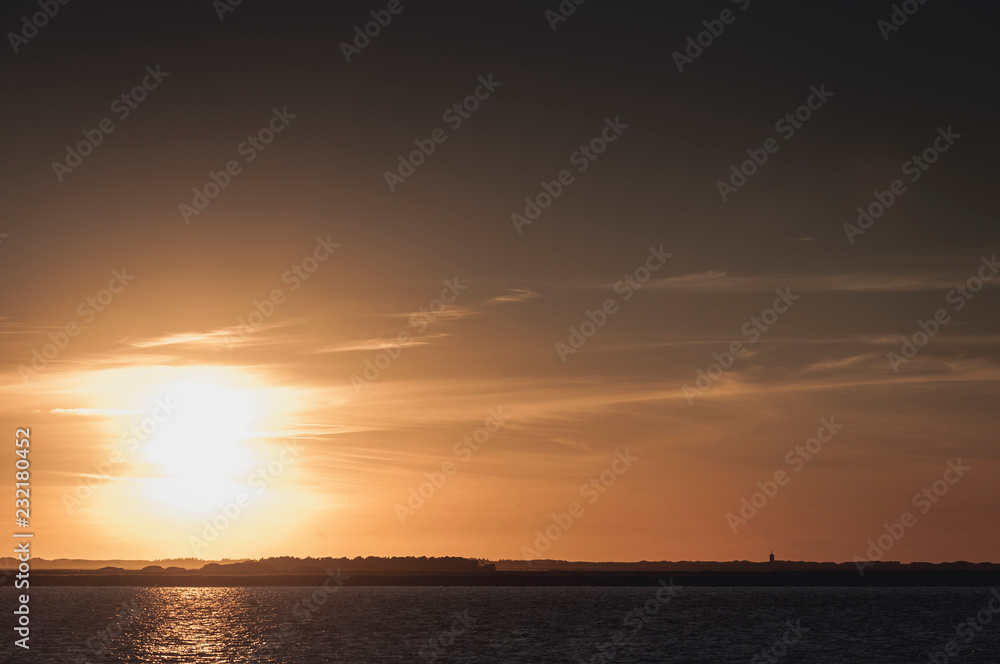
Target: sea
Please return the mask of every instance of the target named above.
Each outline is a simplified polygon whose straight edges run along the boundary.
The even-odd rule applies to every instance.
[[[6,630],[0,649],[0,661],[53,664],[156,663],[381,663],[386,662],[539,663],[675,663],[774,662],[832,664],[1000,663],[1000,592],[992,588],[882,588],[682,587],[665,578],[657,587],[363,587],[330,585],[322,587],[155,588],[141,587],[43,587],[30,590],[27,651],[16,645],[15,589],[6,586],[0,593]]]

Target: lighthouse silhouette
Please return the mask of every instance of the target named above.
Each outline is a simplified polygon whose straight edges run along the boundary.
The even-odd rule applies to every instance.
[[[773,550],[770,552],[769,561],[770,563],[774,563],[775,561]]]

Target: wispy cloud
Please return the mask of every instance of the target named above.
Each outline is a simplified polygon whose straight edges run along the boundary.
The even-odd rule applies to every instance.
[[[644,288],[682,292],[707,292],[722,293],[767,292],[780,288],[791,287],[798,292],[913,292],[939,290],[947,290],[964,281],[970,275],[958,273],[948,276],[921,274],[908,274],[877,272],[857,272],[838,274],[786,274],[735,276],[720,270],[710,270],[702,272],[651,280]],[[602,288],[609,286],[601,283]],[[993,281],[986,285],[994,285]]]
[[[139,339],[125,339],[121,342],[130,347],[142,349],[170,346],[182,346],[215,349],[229,349],[234,345],[271,345],[279,343],[288,343],[289,339],[269,337],[268,332],[302,323],[304,319],[297,318],[271,322],[254,327],[250,335],[239,326],[235,326],[206,331],[192,331],[167,334],[161,336]]]
[[[0,317],[0,335],[26,335],[41,334],[50,331],[63,329],[60,325],[32,323],[22,321],[14,321],[7,317]]]
[[[432,340],[449,336],[444,333],[436,333],[420,337],[412,336],[405,340],[401,340],[396,336],[355,341],[346,341],[341,343],[328,345],[311,349],[307,352],[315,354],[346,352],[356,352],[378,350],[382,350],[388,346],[410,347],[415,346],[423,346],[431,344]]]
[[[539,293],[525,289],[508,289],[508,293],[494,297],[487,301],[487,304],[498,304],[524,302],[542,297]]]
[[[137,348],[151,348],[164,346],[179,345],[213,346],[226,343],[235,333],[235,328],[226,328],[207,332],[195,332],[179,333],[146,339],[130,340],[123,341],[128,345]]]
[[[403,339],[398,335],[346,341],[323,345],[310,350],[310,354],[375,351],[391,346],[407,347],[431,345],[436,341],[452,335],[442,332],[430,333],[423,333],[416,331],[444,322],[463,320],[486,315],[488,309],[492,306],[525,302],[542,297],[539,293],[526,289],[512,288],[501,294],[475,304],[464,306],[449,305],[444,309],[437,311],[420,310],[413,312],[393,314],[393,318],[408,320],[412,327],[404,330],[409,334]]]
[[[414,312],[403,312],[391,314],[392,318],[409,319],[414,316],[435,321],[450,321],[482,316],[493,306],[500,305],[521,303],[541,298],[541,294],[531,290],[522,288],[508,288],[502,293],[476,303],[465,305],[457,305],[451,304],[438,311],[428,311],[424,308]]]
[[[138,410],[124,409],[85,408],[84,408],[53,408],[49,412],[56,415],[77,416],[90,417],[94,416],[107,417],[138,414],[142,412]]]

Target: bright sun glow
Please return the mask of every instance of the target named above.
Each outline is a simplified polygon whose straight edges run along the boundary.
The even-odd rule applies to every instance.
[[[205,372],[199,375],[157,385],[150,394],[153,400],[152,418],[157,424],[142,447],[144,459],[151,465],[152,478],[147,481],[151,494],[180,511],[203,511],[213,509],[235,491],[252,469],[256,460],[252,449],[262,405],[258,391],[235,383],[223,376]]]

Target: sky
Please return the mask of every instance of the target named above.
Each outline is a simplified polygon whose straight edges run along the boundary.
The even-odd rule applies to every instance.
[[[985,32],[998,10],[984,3],[906,5],[895,17],[892,3],[670,3],[363,3],[149,2],[63,5],[37,29],[25,26],[39,6],[20,0],[4,8],[5,151],[0,206],[0,427],[30,427],[31,528],[38,556],[88,558],[434,555],[585,560],[762,560],[851,560],[857,555],[905,561],[996,560],[998,348],[995,176],[994,40]]]

